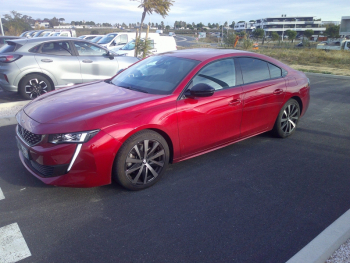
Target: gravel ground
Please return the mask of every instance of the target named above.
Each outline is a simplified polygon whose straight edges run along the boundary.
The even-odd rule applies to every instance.
[[[327,263],[349,263],[350,261],[350,239],[348,239],[344,244],[340,246],[326,262]]]

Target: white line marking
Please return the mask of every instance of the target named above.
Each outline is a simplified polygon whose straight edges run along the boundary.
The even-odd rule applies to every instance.
[[[5,197],[0,187],[0,200],[5,199]]]
[[[31,256],[29,249],[25,241],[17,223],[13,223],[13,224],[0,228],[0,262],[5,263],[16,262],[28,257]]]

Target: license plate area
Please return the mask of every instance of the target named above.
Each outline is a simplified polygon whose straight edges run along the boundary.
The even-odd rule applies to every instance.
[[[17,137],[16,138],[17,142],[17,146],[19,150],[20,150],[24,157],[29,160],[30,159],[29,157],[29,153],[26,147],[21,143]]]

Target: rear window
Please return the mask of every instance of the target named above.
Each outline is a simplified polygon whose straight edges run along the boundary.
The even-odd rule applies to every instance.
[[[241,67],[243,78],[243,80],[245,84],[263,80],[270,79],[270,74],[267,62],[264,61],[259,59],[249,58],[238,58]]]

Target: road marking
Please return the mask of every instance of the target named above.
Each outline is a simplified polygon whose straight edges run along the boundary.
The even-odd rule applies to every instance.
[[[0,200],[5,199],[5,197],[0,187]]]
[[[178,42],[183,42],[187,40],[187,39],[183,37],[176,37],[180,39],[181,38],[183,39],[181,40],[175,41]]]
[[[29,249],[25,241],[17,223],[13,223],[13,224],[0,228],[0,262],[5,263],[16,262],[28,257],[31,256]]]

